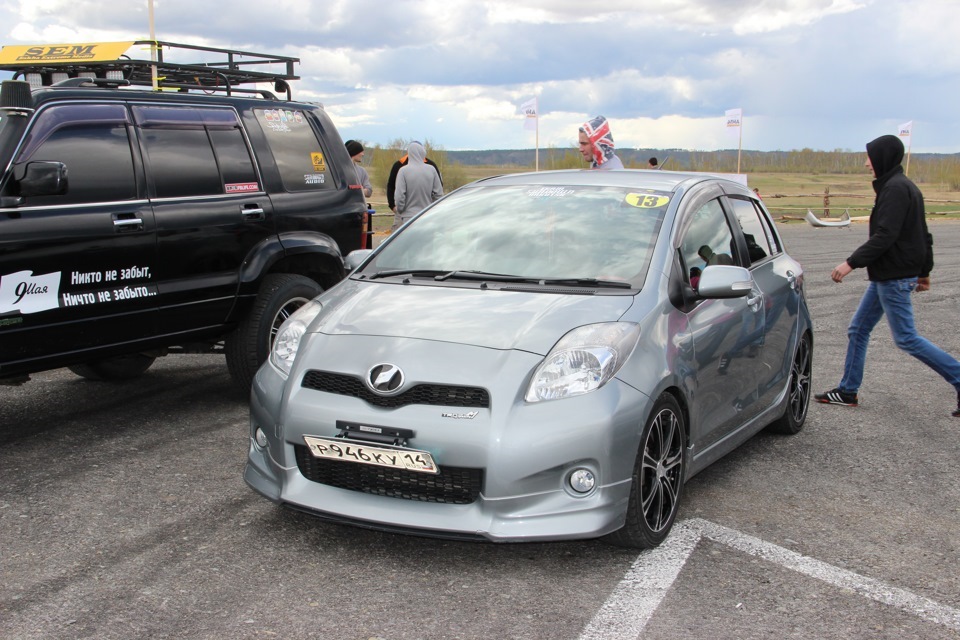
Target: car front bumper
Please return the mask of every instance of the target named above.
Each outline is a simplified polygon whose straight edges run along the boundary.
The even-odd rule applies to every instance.
[[[298,384],[289,384],[268,364],[256,375],[251,398],[251,441],[244,479],[256,491],[275,502],[327,518],[377,529],[396,530],[442,537],[472,537],[506,542],[600,537],[623,526],[642,427],[652,404],[649,397],[615,379],[592,393],[554,401],[527,403],[523,399],[527,379],[541,358],[525,352],[505,352],[448,344],[442,346],[445,362],[472,362],[471,372],[430,371],[433,380],[457,380],[456,384],[472,385],[485,381],[491,397],[490,408],[477,409],[475,417],[463,419],[464,410],[418,405],[392,409],[375,408],[360,399],[303,388]],[[408,447],[429,451],[439,466],[482,470],[483,482],[478,496],[471,504],[450,504],[399,498],[340,488],[307,479],[297,464],[296,447],[304,444],[303,436],[336,437],[338,419],[409,429],[416,433]],[[579,494],[568,485],[569,474],[582,467],[593,472],[597,485],[587,494]],[[266,447],[258,445],[254,436],[259,427],[267,437]],[[439,360],[420,354],[416,361],[437,364]],[[406,370],[414,379],[421,373],[411,363]],[[295,369],[290,380],[299,380],[303,372]]]

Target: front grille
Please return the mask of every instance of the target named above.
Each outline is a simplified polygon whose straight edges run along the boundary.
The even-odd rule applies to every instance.
[[[483,469],[439,466],[440,474],[429,474],[390,468],[314,457],[306,445],[294,445],[298,467],[303,476],[314,482],[343,489],[388,497],[425,502],[451,504],[469,504],[475,502],[481,491],[483,476]]]
[[[395,408],[411,405],[424,405],[484,408],[489,408],[489,393],[483,388],[436,384],[423,384],[417,385],[395,396],[381,396],[374,393],[358,378],[353,376],[322,371],[312,370],[306,373],[301,383],[302,387],[361,399],[374,406],[385,408]]]

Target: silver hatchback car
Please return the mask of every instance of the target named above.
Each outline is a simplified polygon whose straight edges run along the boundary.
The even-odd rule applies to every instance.
[[[252,388],[250,448],[244,479],[256,491],[275,502],[328,520],[384,530],[452,538],[521,541],[599,538],[636,549],[656,546],[666,538],[677,514],[685,481],[765,427],[794,434],[804,425],[809,400],[813,337],[800,264],[788,255],[764,206],[746,186],[723,176],[659,171],[559,171],[509,175],[475,182],[444,197],[392,235],[375,251],[348,257],[358,266],[346,280],[301,307],[278,331],[270,357],[257,374]]]

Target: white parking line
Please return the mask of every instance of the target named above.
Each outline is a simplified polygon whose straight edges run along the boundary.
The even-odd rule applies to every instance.
[[[690,519],[677,524],[663,544],[658,548],[641,553],[622,580],[580,636],[578,640],[635,640],[643,630],[699,542],[703,537],[835,586],[851,590],[867,598],[890,605],[929,621],[960,631],[960,611],[907,591],[826,563],[702,519]]]

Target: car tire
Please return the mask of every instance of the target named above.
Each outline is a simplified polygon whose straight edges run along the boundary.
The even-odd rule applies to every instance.
[[[641,442],[633,472],[625,524],[622,528],[609,534],[605,539],[615,545],[639,549],[646,549],[658,546],[667,536],[672,527],[680,506],[686,466],[685,452],[686,444],[684,417],[676,398],[668,393],[663,393],[657,400],[643,431]]]
[[[248,393],[257,370],[267,358],[277,332],[285,320],[294,312],[323,291],[319,284],[304,276],[293,274],[270,274],[264,278],[253,306],[238,326],[225,340],[225,354],[229,372],[235,383],[243,393]]]
[[[70,370],[77,375],[86,379],[98,381],[113,381],[124,380],[140,376],[153,364],[156,358],[147,354],[135,353],[92,361],[85,363],[69,366]]]
[[[805,333],[798,343],[791,367],[788,389],[787,405],[783,415],[767,427],[770,432],[792,435],[798,433],[803,427],[807,414],[810,400],[812,363],[813,355],[812,342],[809,334]]]

